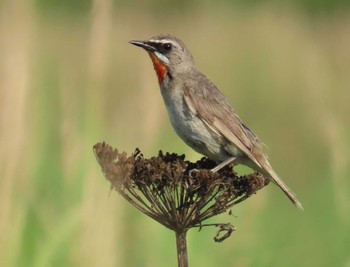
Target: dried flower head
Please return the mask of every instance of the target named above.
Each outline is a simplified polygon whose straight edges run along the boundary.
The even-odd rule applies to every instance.
[[[105,143],[99,143],[94,146],[95,154],[105,176],[111,183],[111,187],[120,193],[128,202],[147,215],[175,232],[184,232],[193,227],[202,227],[205,220],[228,210],[233,206],[246,199],[260,189],[268,184],[268,180],[258,173],[238,177],[229,165],[218,172],[209,171],[217,164],[205,157],[194,163],[187,161],[184,155],[171,154],[160,151],[158,156],[146,160],[138,149],[129,157],[125,152],[120,153]],[[214,240],[220,242],[227,238],[235,229],[231,224],[210,224],[220,228]]]

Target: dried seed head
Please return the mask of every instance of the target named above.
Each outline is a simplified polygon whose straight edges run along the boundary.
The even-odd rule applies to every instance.
[[[216,215],[226,211],[236,204],[246,199],[260,189],[268,184],[268,180],[258,173],[238,177],[229,165],[216,173],[209,170],[216,165],[214,161],[204,158],[194,163],[185,160],[185,156],[181,155],[159,152],[158,156],[149,159],[145,159],[138,148],[131,156],[127,156],[125,152],[120,153],[105,143],[99,143],[94,146],[94,151],[97,159],[107,180],[111,181],[111,186],[133,205],[141,211],[165,226],[173,230],[187,230],[193,227],[202,227],[204,221]],[[220,242],[231,234],[234,228],[225,224],[213,224],[220,227],[218,235],[223,231],[227,232],[221,237],[216,236],[215,240]]]

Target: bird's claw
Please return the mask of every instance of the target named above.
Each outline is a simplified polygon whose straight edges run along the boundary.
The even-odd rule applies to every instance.
[[[193,177],[193,173],[198,172],[199,172],[199,169],[193,168],[195,169],[193,169],[189,171],[189,175],[192,179]]]

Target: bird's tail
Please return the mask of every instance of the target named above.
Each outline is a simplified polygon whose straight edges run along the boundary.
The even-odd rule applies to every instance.
[[[303,207],[301,203],[297,198],[295,194],[279,177],[274,171],[269,164],[268,162],[264,167],[263,165],[263,174],[267,175],[274,183],[278,185],[281,189],[292,202],[297,208],[303,210]]]

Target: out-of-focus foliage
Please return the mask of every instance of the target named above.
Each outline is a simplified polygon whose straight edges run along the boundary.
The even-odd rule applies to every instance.
[[[139,214],[117,194],[109,194],[109,188],[94,157],[92,146],[102,140],[129,153],[139,146],[148,158],[160,150],[186,154],[189,160],[200,158],[175,135],[168,120],[151,62],[145,52],[128,44],[129,40],[146,38],[159,33],[172,33],[181,38],[192,52],[197,65],[226,95],[245,123],[257,133],[265,144],[272,164],[281,177],[296,193],[304,205],[305,212],[298,211],[274,185],[270,185],[231,211],[234,216],[222,215],[239,229],[228,240],[218,245],[212,239],[215,233],[206,229],[189,232],[189,260],[191,266],[349,266],[350,222],[349,174],[350,158],[349,120],[350,78],[350,12],[345,1],[268,1],[264,3],[257,1],[181,1],[128,1],[94,0],[90,1],[2,0],[0,6],[0,266],[52,267],[89,266],[176,266],[175,239],[171,232]],[[237,167],[242,172],[248,170]]]
[[[187,9],[198,9],[204,6],[217,6],[224,5],[231,8],[252,8],[262,5],[262,1],[252,0],[192,0],[188,1],[184,0],[175,1],[171,0],[150,0],[146,1],[130,0],[114,0],[113,5],[118,8],[131,8],[135,10],[146,10],[149,12],[166,12],[164,13],[183,11]],[[307,12],[310,14],[326,14],[336,11],[350,8],[350,2],[347,0],[284,0],[280,1],[272,0],[265,0],[263,4],[294,7]],[[72,1],[68,0],[35,0],[37,5],[42,12],[54,12],[83,13],[89,12],[91,6],[93,1],[91,0],[76,0]]]
[[[73,1],[69,0],[35,0],[37,8],[39,9],[39,11],[44,13],[47,12],[51,12],[56,13],[60,12],[64,13],[68,13],[72,15],[82,14],[83,13],[87,13],[92,10],[91,9],[92,5],[92,0],[75,0]]]

